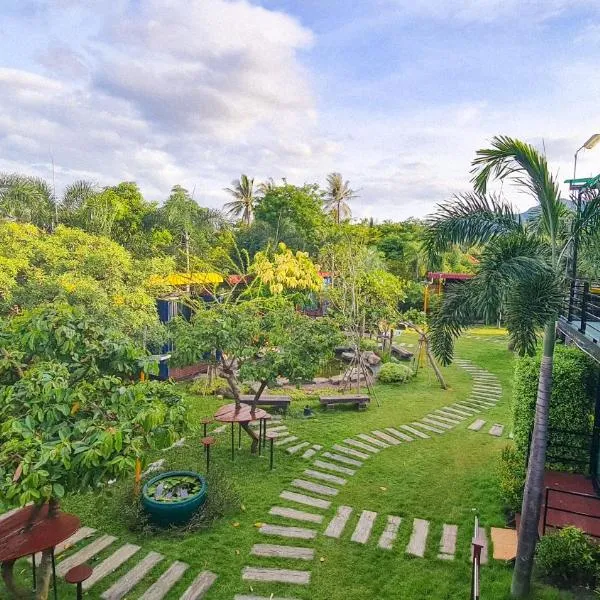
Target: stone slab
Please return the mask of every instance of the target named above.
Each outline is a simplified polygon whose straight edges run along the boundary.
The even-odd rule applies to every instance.
[[[294,454],[298,452],[300,450],[310,445],[310,442],[306,441],[305,441],[291,447],[289,447],[285,450],[290,454]]]
[[[440,541],[440,547],[438,557],[443,560],[453,560],[455,555],[458,527],[457,525],[444,524],[442,534]]]
[[[365,544],[369,539],[377,514],[376,512],[363,510],[352,536],[351,540],[358,543]]]
[[[287,546],[267,544],[255,544],[251,550],[251,554],[255,556],[273,558],[279,558],[303,560],[309,561],[314,559],[315,549],[303,547]]]
[[[419,430],[415,429],[415,428],[408,425],[402,425],[399,427],[413,434],[418,437],[423,438],[421,439],[426,439],[430,438],[430,436]]]
[[[302,455],[302,458],[306,460],[310,459],[311,458],[318,452],[317,450],[313,448],[309,448],[309,449],[305,451]]]
[[[464,415],[457,414],[446,410],[440,409],[435,411],[435,413],[452,419],[461,421],[465,419]]]
[[[393,544],[395,540],[402,520],[401,517],[389,515],[387,521],[385,529],[381,535],[378,542],[378,546],[383,549],[390,550],[393,548]]]
[[[411,424],[412,426],[436,433],[441,434],[445,433],[446,432],[442,429],[436,428],[432,426],[425,423],[419,422],[412,422]]]
[[[294,479],[291,484],[295,487],[305,490],[308,492],[313,492],[313,494],[320,494],[323,496],[337,496],[340,490],[318,483],[314,483],[311,481],[304,481],[304,479]]]
[[[347,523],[352,513],[353,509],[348,506],[339,506],[334,517],[332,519],[328,525],[324,533],[325,536],[335,538],[340,538]]]
[[[307,506],[310,506],[314,508],[327,509],[330,507],[331,503],[330,501],[318,498],[295,492],[289,491],[283,491],[279,497],[286,500]]]
[[[444,408],[445,411],[450,413],[459,415],[463,417],[471,417],[473,413],[458,409],[453,406],[449,406]]]
[[[491,537],[493,549],[493,558],[497,560],[503,560],[507,561],[515,559],[517,546],[517,534],[516,530],[503,528],[497,528],[491,527]]]
[[[379,448],[374,447],[363,442],[358,441],[351,438],[344,439],[344,443],[367,451],[367,452],[376,453],[380,451]]]
[[[209,571],[202,571],[194,580],[181,597],[180,600],[200,600],[212,586],[217,579],[217,575]]]
[[[361,461],[337,454],[328,452],[324,452],[321,457],[327,458],[331,460],[334,460],[341,463],[357,467],[364,465]]]
[[[264,524],[259,529],[260,533],[267,535],[271,535],[276,536],[293,539],[314,539],[317,533],[315,530],[304,528],[287,526],[283,526],[268,524]]]
[[[406,434],[401,432],[396,429],[391,427],[387,427],[386,430],[387,431],[391,433],[395,436],[406,442],[410,442],[414,440],[414,438],[409,436]]]
[[[490,427],[489,434],[496,437],[501,437],[503,433],[504,427],[502,424],[495,423],[491,428]]]
[[[288,436],[277,440],[273,442],[275,446],[282,446],[293,442],[299,439],[298,438],[297,436]]]
[[[440,414],[430,414],[426,416],[428,417],[438,421],[438,422],[442,421],[452,425],[453,426],[460,424],[460,420],[446,417]]]
[[[466,406],[461,404],[462,403],[457,402],[452,405],[452,407],[462,411],[466,411],[467,413],[471,415],[481,411],[481,409],[476,409],[473,407]]]
[[[382,441],[376,438],[363,433],[362,433],[357,435],[357,436],[366,442],[374,446],[376,446],[382,448],[387,448],[391,445]]]
[[[482,546],[481,554],[480,559],[481,564],[487,564],[488,560],[488,544],[487,535],[486,531],[484,527],[478,527],[478,533],[477,537],[479,542]],[[473,550],[471,546],[471,561],[473,557]]]
[[[148,590],[141,596],[140,600],[161,600],[167,595],[170,590],[181,578],[190,565],[179,561],[175,561],[170,566]]]
[[[275,506],[270,509],[269,514],[275,516],[306,522],[316,523],[319,524],[323,522],[323,516],[319,514],[311,513],[290,508]]]
[[[118,549],[111,555],[94,567],[92,574],[88,579],[83,582],[82,586],[83,590],[88,590],[99,581],[108,575],[112,573],[136,553],[140,550],[140,546],[132,544],[125,544]]]
[[[406,549],[406,552],[414,556],[423,557],[425,553],[426,546],[429,529],[429,522],[426,520],[415,518],[413,521],[413,528],[409,542]]]
[[[156,552],[150,552],[145,557],[101,595],[102,600],[120,600],[124,597],[145,578],[145,577],[160,561],[164,559],[164,556]]]
[[[337,452],[340,452],[347,455],[365,460],[369,458],[369,455],[359,451],[352,448],[348,448],[338,444],[336,444],[331,448]]]
[[[267,427],[267,432],[286,432],[288,431],[288,427],[284,425],[278,425],[271,427]]]
[[[468,398],[467,400],[463,400],[463,403],[466,403],[472,405],[477,405],[486,408],[490,408],[496,405],[494,404],[496,403],[480,400],[476,398]]]
[[[373,430],[371,433],[375,436],[391,445],[399,445],[401,444],[400,440],[395,437],[392,436],[387,433],[377,430]]]
[[[338,485],[345,485],[347,482],[347,480],[341,477],[327,473],[311,469],[308,469],[303,472],[303,475],[319,480]]]
[[[243,568],[242,579],[246,581],[254,581],[269,582],[286,583],[302,585],[309,585],[311,575],[309,571],[304,571],[284,569],[247,567]]]
[[[481,419],[478,419],[472,423],[468,428],[469,430],[478,431],[482,428],[486,421]]]
[[[424,417],[423,419],[422,417],[422,422],[426,423],[435,427],[439,429],[440,428],[444,429],[449,430],[453,428],[453,425],[433,419],[428,417]]]
[[[218,434],[224,432],[227,428],[229,426],[225,425],[221,425],[212,430],[213,435],[214,434]]]
[[[74,554],[59,563],[56,569],[58,576],[62,577],[73,567],[86,562],[98,554],[113,543],[118,538],[108,535],[104,535],[92,542]]]
[[[341,466],[336,464],[321,460],[315,460],[313,463],[314,466],[323,469],[331,470],[332,471],[341,473],[352,476],[356,473],[356,471],[347,467]]]

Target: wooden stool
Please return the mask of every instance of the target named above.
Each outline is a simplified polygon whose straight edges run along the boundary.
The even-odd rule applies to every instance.
[[[213,423],[214,421],[213,419],[209,417],[204,417],[206,418],[201,419],[201,423],[203,426],[203,435],[206,439],[207,435],[207,427],[208,425]],[[204,450],[206,451],[206,446]]]
[[[277,433],[273,432],[267,432],[265,435],[268,441],[269,439],[270,443],[270,469],[272,470],[274,466],[274,441],[277,437]]]
[[[203,437],[201,441],[204,447],[204,450],[206,454],[206,471],[208,475],[210,463],[210,448],[217,440],[213,437],[209,436],[207,437]]]
[[[82,592],[82,583],[92,575],[93,569],[87,564],[81,564],[72,568],[65,574],[65,581],[68,583],[77,585],[77,600],[82,600],[83,595]]]

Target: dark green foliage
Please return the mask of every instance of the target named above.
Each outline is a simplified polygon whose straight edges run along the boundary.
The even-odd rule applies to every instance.
[[[507,510],[514,513],[521,509],[525,479],[526,474],[524,457],[512,446],[506,446],[502,451],[498,467],[498,475],[501,495]]]
[[[596,546],[581,530],[574,527],[567,527],[556,532],[543,536],[538,545],[536,556],[536,565],[540,574],[552,582],[562,587],[569,587],[577,585],[589,585],[594,583],[598,567],[598,550]]]
[[[594,362],[576,348],[557,345],[554,354],[553,383],[549,416],[549,434],[547,467],[563,470],[575,470],[585,473],[589,460],[589,437],[592,431],[594,409],[595,389],[598,373]],[[540,363],[540,355],[520,358],[516,364],[513,397],[513,418],[515,443],[519,453],[523,456],[527,453],[529,437],[533,427]],[[556,455],[581,461],[578,465],[565,461],[551,459]],[[568,434],[563,431],[574,432],[581,435]]]
[[[390,362],[383,364],[378,375],[379,382],[384,383],[404,383],[413,377],[414,374],[412,369],[405,365]]]

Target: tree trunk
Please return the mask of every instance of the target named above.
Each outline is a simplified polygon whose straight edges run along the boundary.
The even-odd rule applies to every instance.
[[[36,584],[36,594],[35,596],[36,600],[46,600],[48,599],[52,570],[52,550],[45,550],[42,554],[40,564],[37,571]]]
[[[555,322],[553,321],[545,325],[543,343],[543,352],[539,376],[535,416],[521,515],[517,553],[511,588],[512,598],[525,598],[529,593],[535,552],[538,536],[538,530],[544,489],[543,487],[548,429],[548,418],[552,385],[553,354],[555,343]]]
[[[30,593],[17,585],[14,579],[14,567],[15,561],[6,561],[8,562],[3,562],[1,567],[2,577],[10,598],[16,600],[24,600],[30,597]]]
[[[260,383],[260,387],[259,388],[255,394],[253,400],[253,410],[255,410],[257,401],[258,401],[267,385],[267,381],[265,380]]]

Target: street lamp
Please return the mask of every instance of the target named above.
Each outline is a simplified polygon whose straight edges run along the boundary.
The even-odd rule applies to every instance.
[[[596,146],[600,141],[600,133],[595,133],[575,152],[574,159],[574,172],[573,179],[576,179],[576,173],[578,153],[583,149],[589,150]]]

